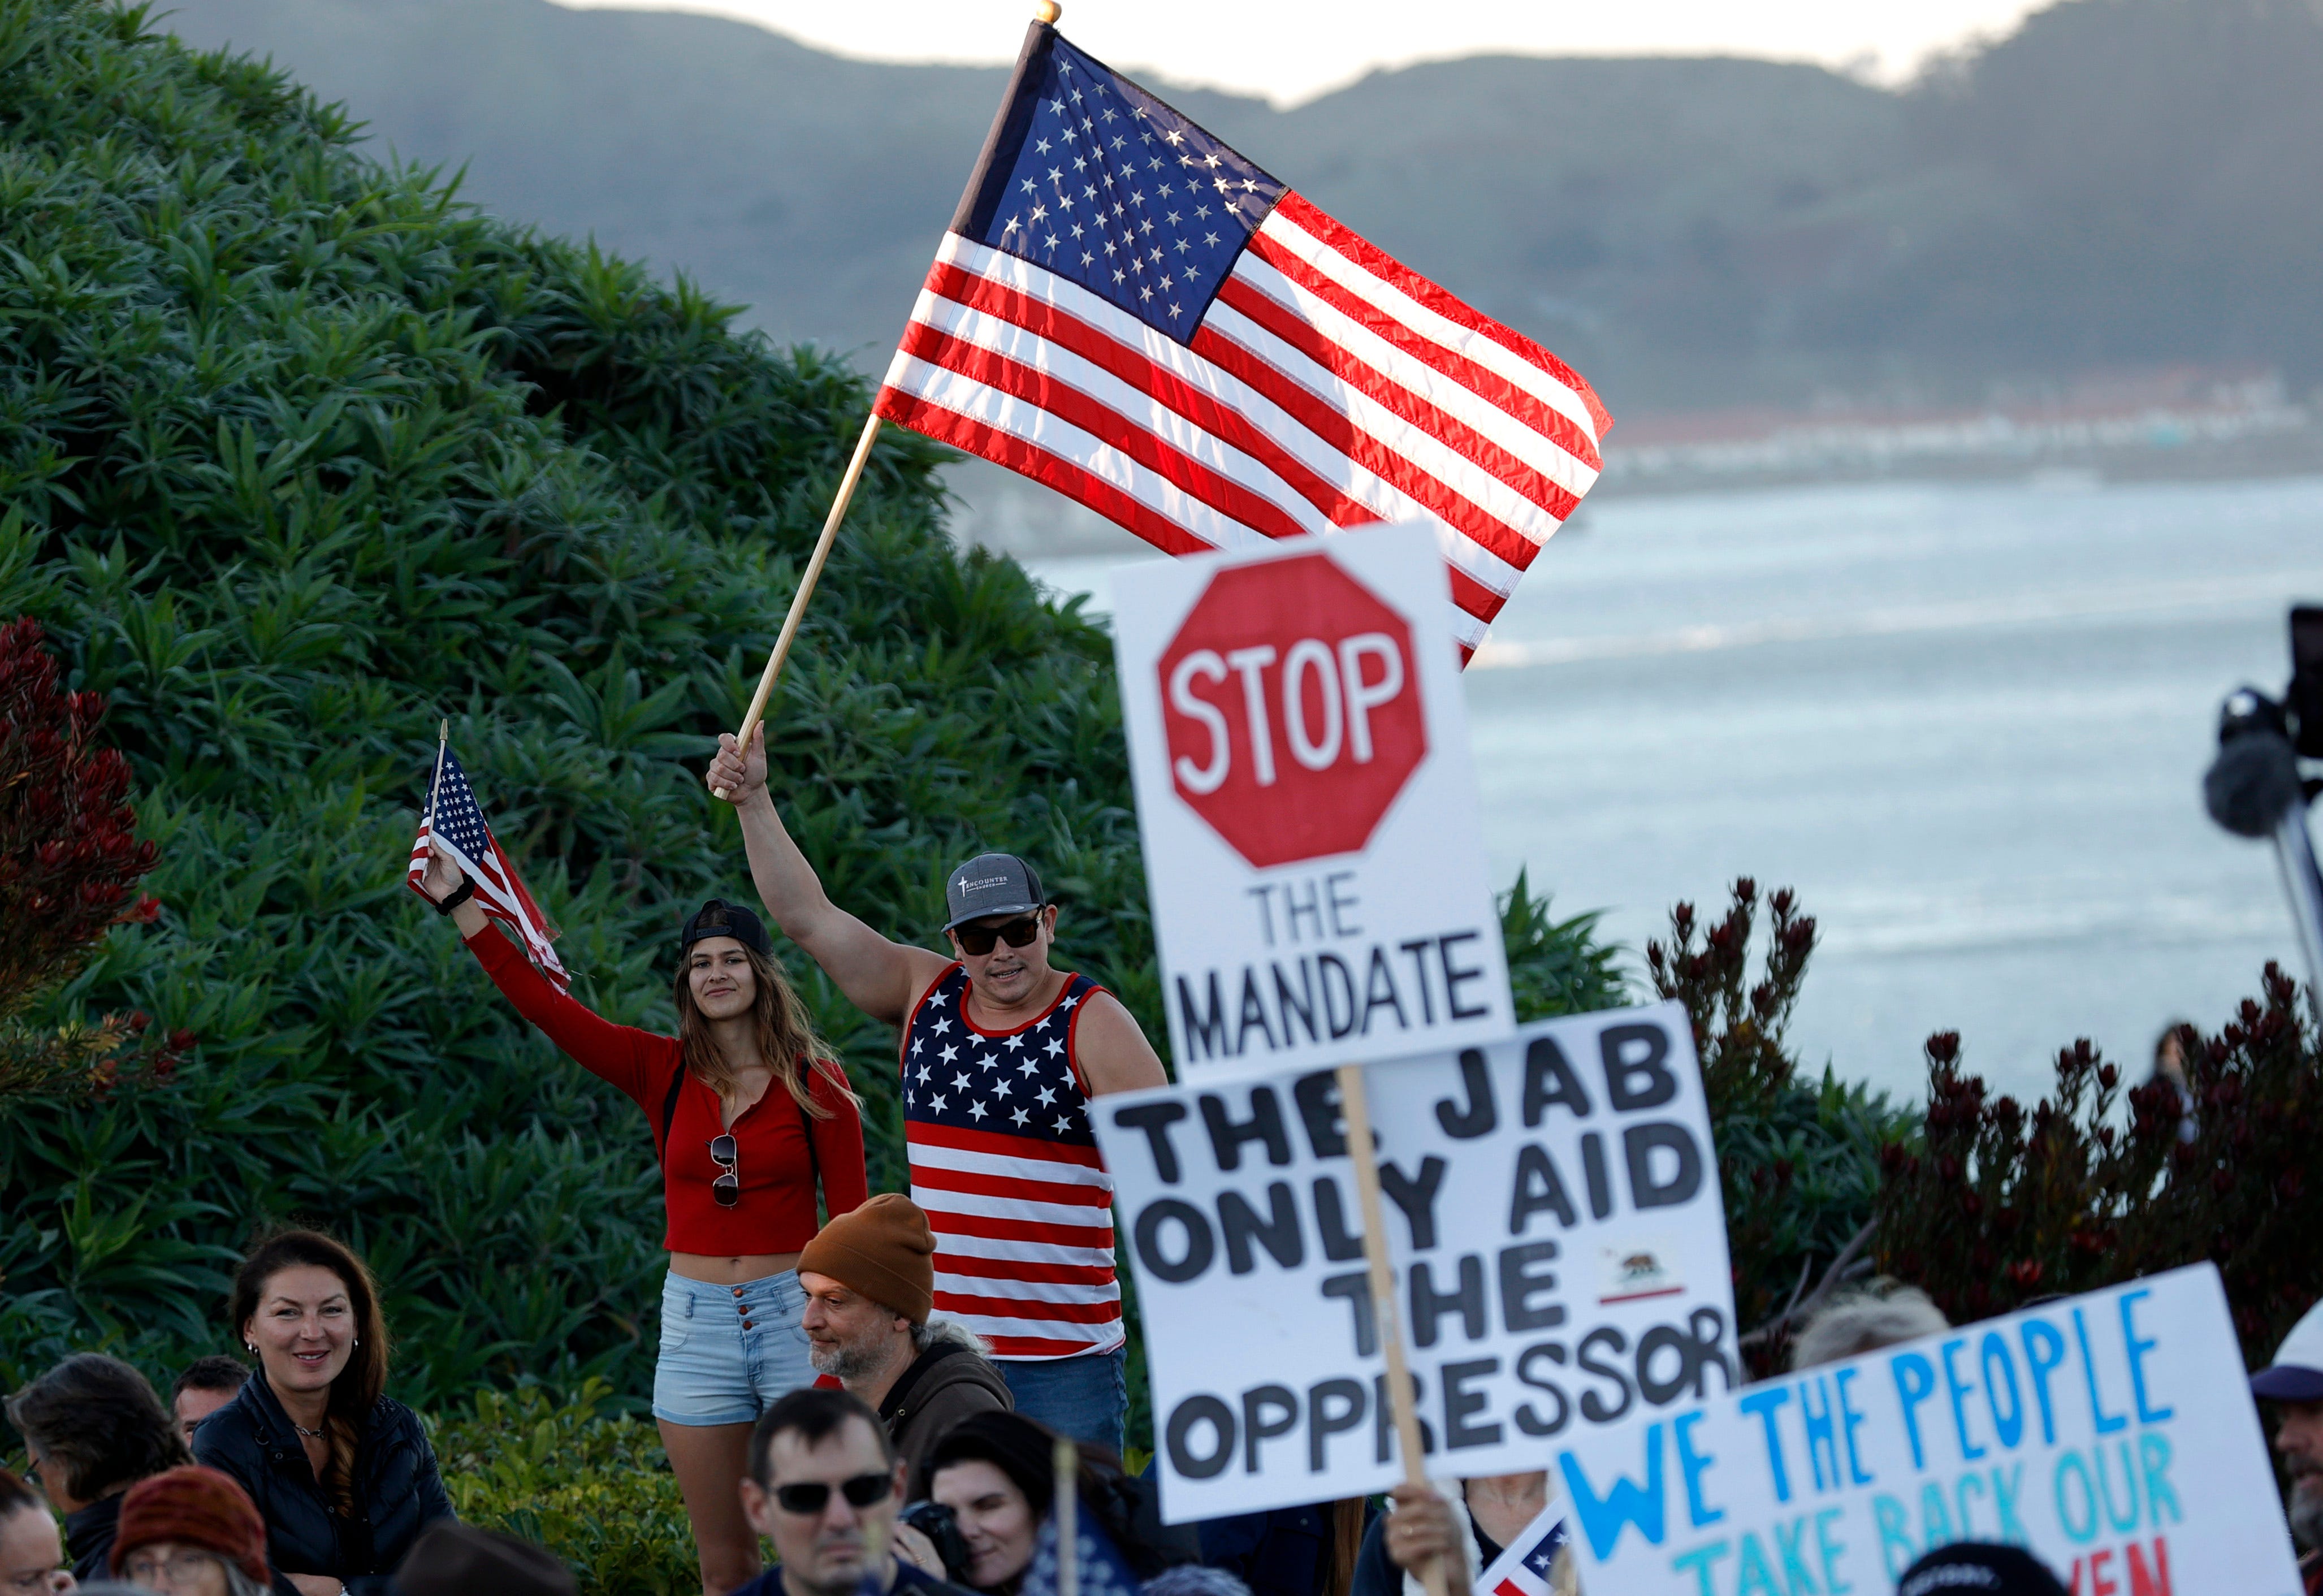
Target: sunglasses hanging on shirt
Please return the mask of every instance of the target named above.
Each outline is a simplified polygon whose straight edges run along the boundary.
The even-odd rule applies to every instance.
[[[709,1141],[708,1149],[712,1161],[720,1166],[721,1171],[712,1183],[712,1195],[719,1206],[730,1208],[738,1206],[739,1198],[739,1147],[735,1138],[730,1133],[722,1133]]]

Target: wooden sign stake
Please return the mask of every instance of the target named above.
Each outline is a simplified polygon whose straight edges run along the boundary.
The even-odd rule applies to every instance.
[[[1401,1333],[1401,1318],[1387,1244],[1376,1153],[1369,1114],[1363,1064],[1344,1064],[1336,1070],[1348,1147],[1354,1164],[1375,1328],[1385,1354],[1388,1390],[1407,1483],[1428,1489],[1420,1427]],[[1440,1557],[1428,1562],[1418,1572],[1429,1596],[1448,1596],[1448,1577]]]
[[[1058,1562],[1056,1589],[1059,1596],[1079,1596],[1079,1582],[1078,1529],[1078,1454],[1074,1441],[1060,1435],[1055,1442],[1052,1457],[1053,1475],[1052,1502],[1056,1526]]]

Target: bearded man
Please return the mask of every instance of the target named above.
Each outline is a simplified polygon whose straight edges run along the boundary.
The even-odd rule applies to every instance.
[[[2300,1318],[2281,1344],[2272,1364],[2249,1379],[2254,1396],[2272,1404],[2278,1418],[2273,1447],[2282,1458],[2291,1483],[2285,1511],[2302,1555],[2300,1566],[2307,1596],[2323,1596],[2323,1303],[2318,1303]]]
[[[805,1300],[800,1324],[808,1338],[812,1365],[875,1411],[914,1485],[927,1451],[953,1426],[971,1414],[1011,1408],[1011,1390],[974,1335],[955,1321],[932,1316],[935,1240],[924,1212],[901,1194],[881,1194],[829,1222],[803,1252],[796,1269]]]

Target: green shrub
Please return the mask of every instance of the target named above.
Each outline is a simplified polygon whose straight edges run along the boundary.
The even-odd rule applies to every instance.
[[[692,1596],[701,1586],[683,1500],[653,1424],[632,1414],[607,1411],[611,1388],[594,1379],[563,1404],[537,1386],[477,1393],[471,1407],[433,1426],[433,1439],[454,1508],[463,1521],[510,1533],[549,1548],[573,1566],[584,1592],[607,1596]]]

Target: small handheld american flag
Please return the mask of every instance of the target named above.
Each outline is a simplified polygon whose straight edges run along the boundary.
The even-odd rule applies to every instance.
[[[1448,563],[1463,657],[1473,652],[1534,556],[1595,482],[1610,417],[1587,382],[1552,353],[1399,263],[1170,106],[1035,22],[1004,102],[875,403],[875,414],[1041,481],[1174,555],[1384,521],[1431,523]]]
[[[1475,1582],[1480,1596],[1553,1596],[1552,1576],[1556,1555],[1570,1536],[1561,1504],[1555,1501],[1517,1535],[1510,1545]]]
[[[445,743],[439,748],[439,758],[410,858],[406,885],[427,898],[423,881],[430,857],[439,851],[459,867],[474,886],[474,901],[484,914],[515,931],[532,962],[562,991],[569,987],[570,977],[552,946],[557,932],[541,912],[521,879],[499,846],[482,815],[463,768]]]

